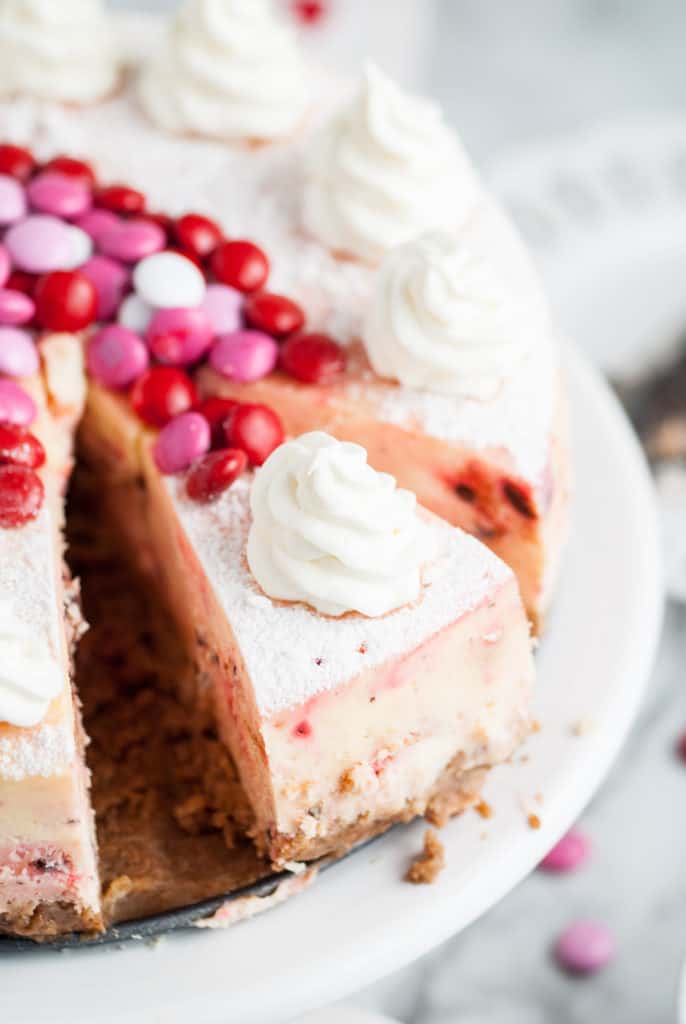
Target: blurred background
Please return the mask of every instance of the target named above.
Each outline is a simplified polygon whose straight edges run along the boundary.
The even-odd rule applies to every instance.
[[[478,164],[515,216],[532,247],[565,328],[616,383],[650,446],[659,484],[671,593],[686,599],[686,378],[683,339],[686,335],[686,6],[683,0],[359,0],[321,0],[321,16],[299,22],[306,47],[348,73],[371,56],[389,72],[439,99]],[[579,824],[592,842],[593,855],[581,871],[558,878],[537,872],[478,923],[420,962],[359,995],[355,1004],[394,1016],[408,1024],[672,1024],[677,1021],[677,992],[682,955],[686,953],[686,765],[676,749],[686,725],[686,607],[675,599],[668,610],[660,656],[640,721],[612,774]],[[616,934],[616,960],[593,978],[574,980],[559,972],[549,953],[555,937],[571,920],[597,918]],[[115,9],[172,11],[174,0],[111,0]],[[280,0],[290,17],[297,4]]]

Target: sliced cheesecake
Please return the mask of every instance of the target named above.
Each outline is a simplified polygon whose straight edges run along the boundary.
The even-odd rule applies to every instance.
[[[337,853],[392,824],[428,811],[441,820],[472,802],[479,788],[475,772],[507,759],[526,733],[533,671],[528,624],[513,572],[477,541],[425,511],[422,519],[434,540],[436,555],[424,569],[419,599],[378,618],[349,613],[340,618],[322,614],[302,603],[269,598],[255,581],[246,559],[250,514],[251,476],[238,480],[213,504],[198,503],[187,496],[185,475],[162,476],[153,459],[154,434],[140,425],[123,398],[92,384],[81,432],[84,457],[98,468],[125,533],[170,606],[197,665],[200,681],[213,695],[220,732],[231,750],[256,818],[255,840],[275,863]]]
[[[40,471],[46,498],[37,518],[18,529],[0,528],[0,649],[1,718],[8,716],[13,720],[0,722],[0,931],[42,938],[76,930],[95,930],[101,927],[99,886],[93,817],[89,801],[89,784],[78,700],[72,685],[71,649],[82,628],[77,594],[64,566],[62,531],[65,487],[70,473],[73,433],[82,409],[85,388],[80,342],[70,335],[52,335],[40,342],[42,374],[21,383],[38,407],[32,430],[45,447],[46,461]]]

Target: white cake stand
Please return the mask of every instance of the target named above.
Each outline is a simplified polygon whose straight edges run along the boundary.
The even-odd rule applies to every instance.
[[[513,764],[493,772],[484,794],[495,813],[487,822],[471,811],[442,831],[448,865],[434,886],[415,887],[401,881],[410,858],[420,848],[423,825],[399,828],[332,868],[308,891],[279,908],[225,932],[177,932],[152,945],[134,942],[118,947],[8,954],[2,957],[2,1017],[9,1021],[127,1024],[275,1024],[350,993],[412,960],[475,920],[527,874],[576,817],[604,777],[637,712],[654,654],[662,610],[657,535],[650,479],[634,436],[610,392],[581,356],[569,350],[566,359],[573,417],[574,525],[558,598],[538,657],[539,675],[535,712],[542,726]],[[532,829],[526,820],[532,812],[540,818],[540,829]]]

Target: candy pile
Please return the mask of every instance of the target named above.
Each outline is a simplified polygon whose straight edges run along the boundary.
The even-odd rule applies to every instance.
[[[40,361],[34,339],[42,332],[88,332],[87,365],[92,378],[110,389],[129,391],[134,410],[145,423],[160,431],[154,450],[157,465],[164,474],[189,470],[188,491],[197,500],[213,500],[249,463],[260,465],[284,437],[277,415],[266,406],[216,399],[198,400],[191,372],[205,361],[220,375],[245,382],[258,380],[278,367],[294,378],[310,384],[328,385],[346,370],[345,351],[327,335],[305,332],[305,313],[292,299],[265,290],[270,268],[266,254],[251,241],[227,239],[220,227],[207,217],[192,212],[176,220],[147,210],[145,195],[125,185],[99,186],[92,168],[85,162],[62,155],[39,167],[29,150],[0,144],[0,423],[28,428],[36,416],[35,404],[15,380],[37,373]],[[41,507],[34,496],[23,505],[28,519]],[[15,486],[7,473],[0,481],[3,492]]]

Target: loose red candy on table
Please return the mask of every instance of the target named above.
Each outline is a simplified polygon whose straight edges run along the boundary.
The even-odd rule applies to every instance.
[[[11,271],[11,262],[9,253],[5,246],[0,241],[0,287],[4,287],[10,277]]]
[[[253,243],[245,240],[235,240],[221,243],[213,253],[211,259],[211,270],[220,282],[243,292],[251,292],[262,288],[269,274],[269,262],[264,252]]]
[[[137,414],[143,421],[151,426],[160,428],[166,425],[173,418],[192,409],[197,403],[198,398],[193,382],[185,372],[175,367],[157,366],[149,369],[136,380],[131,391],[131,399],[132,405]]]
[[[25,465],[8,464],[0,466],[0,528],[17,528],[36,518],[44,501],[44,488],[41,480],[34,470]]]
[[[186,489],[189,496],[194,500],[206,503],[217,499],[246,469],[248,460],[245,452],[239,449],[225,449],[209,453],[191,468],[186,483]]]
[[[161,473],[172,474],[184,470],[210,450],[211,435],[209,423],[200,413],[191,411],[175,417],[162,429],[156,440],[153,451],[154,460]]]
[[[284,440],[284,430],[280,419],[272,409],[264,405],[247,403],[238,405],[228,416],[225,427],[226,440],[230,446],[243,450],[252,464],[258,466],[262,465],[268,457]]]
[[[300,306],[287,297],[279,294],[266,292],[259,292],[249,296],[246,300],[244,308],[244,314],[248,323],[256,328],[279,338],[301,330],[304,325],[305,319],[304,313]]]
[[[55,271],[40,279],[35,291],[36,315],[40,324],[48,330],[73,332],[81,330],[93,323],[97,316],[98,298],[95,286],[86,275],[78,271]]]
[[[304,23],[308,25],[312,25],[317,23],[323,18],[327,11],[327,6],[324,0],[293,0],[293,10],[297,17]]]
[[[211,396],[202,400],[196,410],[204,415],[210,425],[212,436],[212,448],[223,448],[226,444],[225,424],[229,415],[239,403],[234,399],[217,396]]]
[[[7,174],[22,182],[28,181],[36,165],[34,158],[30,151],[24,148],[8,144],[0,144],[0,174]]]
[[[175,222],[174,233],[179,244],[182,248],[190,251],[198,258],[203,259],[207,257],[223,239],[223,234],[217,223],[202,215],[190,213],[185,215]]]
[[[334,382],[345,370],[347,363],[346,351],[327,335],[318,333],[309,333],[291,336],[283,344],[280,351],[280,360],[282,368],[292,376],[303,382],[325,386]]]
[[[73,179],[92,190],[96,184],[96,178],[93,169],[87,162],[64,155],[60,155],[50,160],[43,168],[44,171],[56,172]]]
[[[128,186],[115,184],[99,189],[95,194],[95,205],[115,213],[124,214],[137,214],[143,212],[146,200],[142,193]]]
[[[32,297],[39,279],[38,275],[14,269],[5,283],[7,289],[19,291],[28,296]]]
[[[32,469],[37,469],[45,463],[45,451],[40,441],[23,427],[9,423],[0,423],[0,465],[10,464],[27,466]]]
[[[89,342],[87,354],[87,365],[92,376],[106,387],[116,389],[128,387],[143,373],[147,370],[149,363],[148,347],[140,336],[120,325],[109,325],[96,333]]]

